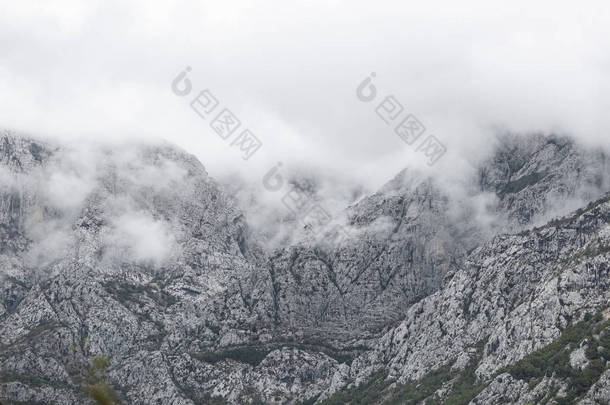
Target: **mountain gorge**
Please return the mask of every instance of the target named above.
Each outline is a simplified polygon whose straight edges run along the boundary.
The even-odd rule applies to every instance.
[[[459,192],[427,173],[405,169],[378,191],[345,208],[342,214],[348,237],[335,244],[304,238],[286,246],[267,248],[248,217],[195,157],[170,145],[83,146],[52,144],[7,132],[0,137],[0,357],[3,368],[1,397],[18,404],[79,404],[88,402],[92,363],[104,358],[103,379],[119,403],[132,404],[383,404],[438,404],[610,403],[608,310],[609,198],[610,166],[606,154],[559,136],[502,136],[494,153],[475,168],[473,178],[465,179]]]

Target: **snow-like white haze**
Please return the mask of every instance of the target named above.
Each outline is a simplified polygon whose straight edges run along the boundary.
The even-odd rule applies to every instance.
[[[529,1],[494,2],[484,1],[270,1],[73,1],[0,1],[0,126],[45,136],[102,140],[165,138],[196,155],[214,177],[236,173],[256,182],[279,160],[288,168],[309,165],[329,177],[375,189],[407,165],[424,166],[423,157],[401,141],[375,113],[373,104],[362,103],[356,96],[356,87],[373,71],[380,98],[392,94],[448,147],[448,153],[434,169],[452,176],[461,176],[490,149],[496,131],[567,133],[592,145],[610,145],[610,4],[604,1],[585,2]],[[177,97],[171,90],[171,81],[188,65],[194,94],[207,88],[263,142],[263,148],[248,161],[210,129],[209,122],[200,118],[188,105],[192,97]],[[72,187],[70,178],[56,178],[60,185]]]

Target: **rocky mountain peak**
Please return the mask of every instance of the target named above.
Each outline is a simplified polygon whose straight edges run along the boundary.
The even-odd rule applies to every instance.
[[[477,382],[473,403],[497,403],[493,393],[505,388],[524,401],[533,391],[522,386],[518,371],[504,372],[558,339],[587,314],[602,313],[607,306],[608,202],[608,167],[604,153],[582,147],[566,138],[540,136],[502,138],[494,155],[477,168],[475,178],[464,180],[465,189],[458,194],[438,179],[410,169],[403,170],[377,192],[358,200],[341,213],[347,237],[339,244],[326,244],[307,239],[266,251],[257,238],[260,233],[219,183],[213,180],[195,157],[170,145],[55,145],[5,133],[0,139],[0,261],[4,278],[0,292],[0,358],[10,372],[3,380],[11,399],[19,402],[77,404],[86,401],[82,386],[88,363],[94,356],[108,356],[107,378],[121,402],[137,404],[262,403],[325,403],[362,387],[384,387],[384,395],[394,395],[396,390],[418,391],[408,384],[442,375],[443,384],[421,398],[450,398],[455,378]],[[595,360],[570,350],[575,365]],[[571,377],[553,377],[556,384],[568,385]],[[585,337],[602,345],[602,332]],[[316,194],[315,180],[302,186]],[[599,394],[601,387],[590,385],[591,397]],[[589,319],[589,328],[604,328]]]

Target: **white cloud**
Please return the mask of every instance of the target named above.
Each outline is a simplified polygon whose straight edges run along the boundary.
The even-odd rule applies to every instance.
[[[128,212],[112,220],[113,224],[113,229],[107,237],[105,241],[111,252],[118,253],[124,259],[128,257],[138,262],[158,266],[164,263],[176,249],[176,242],[167,224],[157,220],[142,212]]]
[[[366,75],[375,70],[380,95],[393,94],[450,148],[439,170],[453,176],[488,149],[493,127],[522,131],[555,131],[574,135],[589,143],[609,145],[610,61],[607,51],[610,40],[610,5],[600,0],[584,4],[546,1],[535,2],[517,1],[501,4],[478,1],[382,2],[336,1],[281,2],[276,0],[215,2],[159,1],[64,2],[50,6],[27,0],[5,3],[0,10],[0,125],[75,139],[86,137],[109,139],[164,137],[195,153],[215,176],[234,170],[256,181],[277,161],[283,161],[287,167],[305,164],[341,173],[346,181],[361,182],[374,189],[408,164],[422,165],[422,157],[404,143],[374,114],[372,106],[355,99],[355,88]],[[168,86],[175,75],[187,65],[192,66],[191,78],[195,90],[208,88],[265,142],[261,153],[246,163],[191,110],[187,100],[176,97]]]
[[[71,173],[54,172],[50,176],[45,184],[47,191],[47,195],[53,207],[60,209],[72,209],[81,207],[85,199],[94,187],[91,183],[75,174]]]
[[[35,269],[44,269],[50,266],[55,262],[70,256],[71,250],[73,246],[74,236],[69,227],[67,227],[64,221],[51,219],[41,220],[42,215],[33,215],[28,219],[27,234],[31,241],[29,248],[24,257],[24,263],[28,266]]]

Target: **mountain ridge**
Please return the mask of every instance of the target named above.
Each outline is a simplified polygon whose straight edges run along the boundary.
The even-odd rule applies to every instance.
[[[257,241],[246,216],[193,156],[169,146],[129,146],[120,151],[109,149],[71,151],[13,135],[4,135],[0,144],[0,181],[4,182],[0,198],[0,264],[6,277],[0,292],[0,356],[11,373],[4,382],[14,401],[48,403],[81,403],[83,371],[92,356],[106,355],[111,359],[107,379],[126,403],[208,404],[214,396],[230,403],[290,403],[314,399],[321,403],[354,381],[363,382],[381,368],[400,384],[428,375],[458,352],[461,366],[473,360],[464,354],[478,342],[473,334],[462,334],[455,322],[472,325],[470,309],[495,310],[494,323],[513,305],[502,300],[501,310],[485,300],[493,287],[476,288],[475,268],[490,261],[512,260],[498,251],[524,242],[523,255],[538,258],[535,248],[543,251],[556,235],[539,236],[535,227],[559,209],[566,209],[607,192],[608,166],[604,153],[582,149],[568,139],[538,136],[526,139],[508,137],[500,151],[479,169],[474,197],[483,193],[495,196],[491,206],[470,205],[472,192],[463,193],[458,200],[433,178],[404,170],[381,189],[346,209],[346,223],[353,235],[340,245],[308,244],[307,240],[269,252]],[[440,314],[453,317],[442,326],[454,336],[438,348],[422,343],[439,333],[420,318],[442,294],[444,303],[454,303]],[[559,333],[544,323],[548,335],[534,335],[539,346],[513,348],[514,341],[498,334],[499,350],[515,362]],[[476,378],[488,378],[500,367],[489,350],[495,343],[485,343]],[[420,322],[424,327],[412,338],[419,355],[411,353],[395,340],[409,330],[408,322]],[[520,280],[500,265],[488,270],[509,280]],[[498,221],[490,225],[476,216],[491,212]],[[580,246],[586,236],[569,235],[570,244]],[[477,325],[493,330],[493,321],[475,318]],[[597,213],[596,226],[608,219],[605,211]],[[550,271],[530,272],[538,280]],[[473,291],[466,306],[463,291]],[[554,226],[568,235],[561,220]],[[513,232],[497,236],[499,229]],[[581,216],[591,212],[583,207]]]

